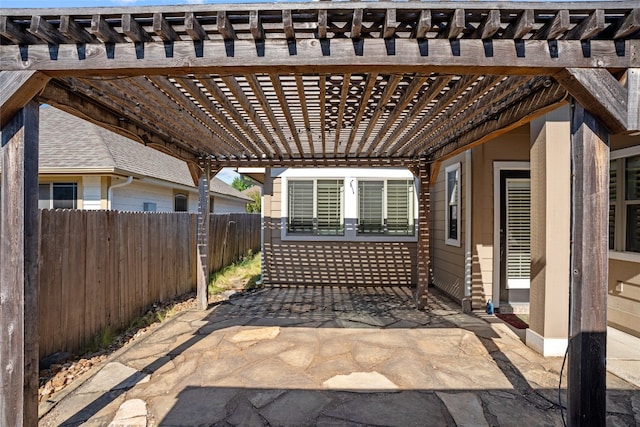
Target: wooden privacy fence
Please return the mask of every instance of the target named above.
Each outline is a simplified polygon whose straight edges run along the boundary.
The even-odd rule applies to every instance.
[[[39,274],[39,351],[40,357],[59,351],[75,351],[88,344],[92,337],[109,327],[113,331],[128,327],[132,321],[154,302],[166,300],[196,289],[196,215],[187,213],[145,213],[106,211],[60,210],[41,210],[40,215],[41,228]],[[260,248],[260,216],[251,214],[223,214],[210,216],[210,272],[219,269]]]

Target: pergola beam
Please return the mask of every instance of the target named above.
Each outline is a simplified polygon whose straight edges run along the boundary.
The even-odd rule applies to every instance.
[[[422,72],[436,72],[444,74],[464,74],[482,72],[488,74],[511,75],[529,75],[552,74],[566,68],[594,68],[594,58],[598,58],[597,68],[622,69],[640,67],[640,59],[630,53],[637,48],[637,41],[623,41],[622,47],[611,40],[590,40],[589,45],[590,55],[584,56],[583,43],[579,40],[556,40],[551,48],[548,40],[527,40],[517,43],[513,40],[493,39],[489,41],[478,39],[456,39],[457,49],[452,49],[451,41],[446,39],[395,39],[392,55],[385,39],[361,39],[362,51],[355,49],[352,40],[332,39],[329,49],[316,39],[299,39],[295,41],[295,55],[291,54],[290,40],[268,39],[261,42],[264,46],[257,50],[255,40],[234,40],[232,52],[221,40],[202,40],[195,49],[193,41],[174,41],[169,50],[163,42],[144,43],[143,56],[139,47],[132,43],[94,44],[80,56],[77,45],[58,45],[55,57],[47,44],[30,45],[27,52],[16,45],[0,45],[0,67],[4,70],[46,70],[51,76],[114,75],[123,76],[201,73],[255,73],[272,71],[275,63],[279,67],[302,73],[339,72],[410,72],[419,67]]]
[[[613,133],[623,132],[627,130],[627,108],[628,90],[615,79],[607,70],[599,69],[566,68],[557,74],[556,78],[571,94],[580,104],[588,106],[590,112]]]
[[[3,111],[0,115],[0,127],[4,127],[12,118],[25,104],[36,96],[46,85],[50,77],[42,73],[35,71],[0,71],[0,111]]]

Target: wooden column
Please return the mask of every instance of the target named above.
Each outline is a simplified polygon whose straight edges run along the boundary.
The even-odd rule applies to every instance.
[[[209,157],[200,159],[200,169],[198,179],[199,201],[198,208],[197,231],[197,293],[198,309],[205,310],[208,306],[208,292],[209,272],[208,268],[209,262],[209,242],[210,208],[209,188],[211,177],[211,163]]]
[[[430,274],[430,174],[430,165],[425,161],[421,160],[418,165],[417,175],[419,182],[419,189],[418,200],[419,208],[418,231],[418,281],[416,295],[416,300],[418,308],[423,309],[427,306],[428,296],[428,289]]]
[[[0,208],[0,325],[0,366],[2,370],[2,382],[0,392],[0,426],[37,426],[38,418],[37,400],[38,388],[38,255],[39,233],[38,206],[38,164],[39,104],[31,101],[9,118],[2,129],[2,149],[3,163]]]
[[[568,352],[568,418],[570,426],[604,426],[606,411],[606,353],[608,250],[609,165],[609,150],[608,131],[581,105],[574,100],[571,119],[572,195],[572,229],[569,345]]]

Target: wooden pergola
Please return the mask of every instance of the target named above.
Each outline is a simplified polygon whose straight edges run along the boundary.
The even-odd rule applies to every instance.
[[[331,2],[76,9],[0,9],[0,95],[3,157],[1,215],[0,331],[2,378],[0,393],[0,425],[37,424],[38,353],[37,349],[38,177],[38,104],[49,104],[187,161],[201,192],[199,247],[201,259],[207,261],[208,179],[222,167],[406,166],[413,171],[420,180],[419,265],[418,303],[426,297],[429,263],[429,183],[442,160],[510,130],[568,102],[572,102],[573,197],[571,326],[569,345],[569,419],[572,425],[605,425],[605,381],[608,179],[608,135],[640,131],[640,1],[530,3],[506,2]],[[198,279],[198,304],[206,308],[206,270],[202,267]]]

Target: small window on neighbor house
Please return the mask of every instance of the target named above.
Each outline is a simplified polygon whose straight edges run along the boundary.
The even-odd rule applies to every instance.
[[[174,211],[177,212],[187,212],[188,210],[188,198],[186,194],[180,193],[178,193],[174,195]]]
[[[293,234],[297,233],[319,235],[344,235],[343,201],[344,197],[344,180],[288,180],[288,213],[287,232]]]
[[[39,184],[39,208],[44,209],[77,209],[77,183],[47,183],[45,184]]]
[[[446,207],[445,214],[445,243],[449,245],[460,246],[460,225],[461,221],[460,214],[460,162],[450,166],[445,169],[445,174],[446,178],[445,185],[445,194],[446,198],[445,203]]]
[[[215,197],[211,196],[209,201],[210,205],[209,206],[209,210],[210,214],[213,214],[214,212],[214,198]]]
[[[144,202],[143,205],[143,211],[146,212],[156,212],[157,210],[157,204],[152,202]]]

